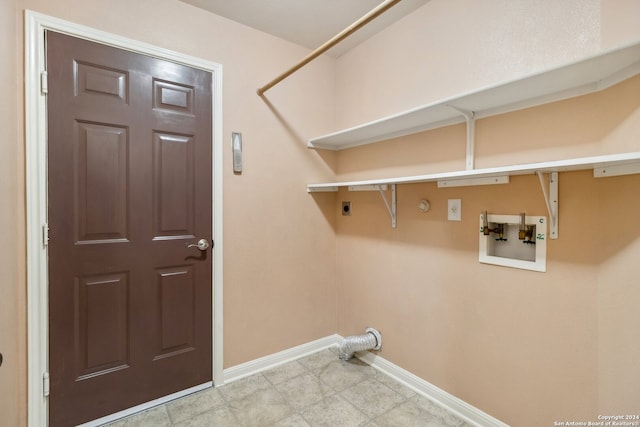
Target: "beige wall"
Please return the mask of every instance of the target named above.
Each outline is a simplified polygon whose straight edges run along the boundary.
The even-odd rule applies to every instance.
[[[336,202],[339,333],[349,336],[370,325],[379,328],[384,338],[382,356],[507,423],[519,426],[545,426],[557,421],[596,421],[599,414],[638,412],[640,374],[639,287],[640,232],[639,175],[595,180],[590,171],[560,174],[560,239],[549,241],[546,274],[478,263],[478,216],[481,211],[510,214],[548,215],[536,176],[512,177],[510,185],[439,189],[433,183],[398,186],[398,228],[394,230],[379,194],[341,191]],[[640,3],[590,0],[559,2],[434,0],[337,60],[337,123],[348,126],[536,72],[607,49],[640,40],[640,29],[628,16],[640,17]],[[640,76],[600,93],[479,120],[476,129],[476,167],[480,168],[640,150]],[[337,180],[366,179],[461,170],[465,167],[465,125],[457,125],[337,153]],[[462,222],[448,222],[445,216],[449,198],[462,198]],[[339,216],[341,200],[352,201],[352,216]],[[421,215],[416,206],[422,197],[431,201],[431,211]]]
[[[637,221],[640,204],[636,195],[640,176],[595,180],[588,171],[560,175],[560,239],[548,242],[547,273],[539,273],[478,263],[478,214],[485,209],[493,213],[547,215],[536,176],[513,177],[510,185],[485,188],[437,189],[435,184],[402,185],[398,190],[398,229],[392,229],[380,196],[374,193],[340,193],[339,199],[352,201],[352,216],[338,219],[338,267],[340,334],[352,334],[374,325],[384,337],[382,356],[486,412],[513,426],[546,426],[557,420],[595,420],[598,414],[635,412],[640,396],[637,387],[640,378],[637,324],[640,320],[636,307],[640,292],[637,287],[640,228]],[[463,222],[448,222],[445,215],[448,198],[461,198]],[[423,215],[416,208],[421,198],[431,201],[431,211]]]
[[[3,135],[0,147],[0,231],[3,243],[0,253],[1,284],[0,289],[0,350],[6,358],[0,372],[0,425],[23,426],[26,418],[26,378],[25,189],[22,97],[23,11],[27,9],[223,64],[224,196],[224,366],[228,367],[333,334],[337,328],[335,301],[335,249],[333,199],[315,200],[305,192],[305,182],[328,180],[332,175],[332,158],[309,151],[305,144],[307,137],[328,132],[333,122],[332,102],[334,82],[333,58],[321,58],[266,94],[269,104],[256,96],[256,89],[307,54],[308,50],[174,0],[113,1],[83,0],[1,0],[0,5],[0,72],[5,82],[4,99],[0,104]],[[232,173],[230,143],[231,131],[242,131],[244,139],[244,174],[237,176]]]
[[[25,196],[22,91],[22,15],[25,8],[223,64],[223,107],[225,148],[233,131],[244,132],[245,173],[232,175],[230,151],[225,149],[224,173],[225,255],[225,368],[334,333],[357,334],[367,325],[378,327],[385,337],[382,356],[506,422],[521,426],[551,425],[554,420],[587,419],[612,412],[637,411],[640,354],[637,311],[640,239],[638,176],[594,180],[587,171],[560,174],[560,239],[548,243],[548,273],[537,273],[479,264],[477,260],[477,224],[479,211],[546,215],[539,185],[533,176],[515,177],[508,186],[437,190],[434,184],[403,185],[398,188],[399,227],[394,231],[377,193],[305,194],[304,184],[342,178],[365,178],[463,169],[465,127],[453,126],[380,144],[336,153],[308,151],[305,138],[540,70],[640,38],[635,19],[640,3],[630,0],[513,1],[431,0],[422,8],[339,59],[321,58],[267,93],[268,103],[255,96],[255,90],[307,53],[304,49],[173,0],[110,1],[46,0],[3,0],[0,4],[0,76],[16,82],[0,105],[3,136],[0,148],[0,231],[5,243],[0,250],[0,351],[6,356],[0,374],[0,425],[24,425],[26,418]],[[636,78],[603,93],[478,121],[478,167],[638,150],[640,79]],[[446,199],[462,198],[463,222],[446,222]],[[353,202],[352,217],[337,216],[341,199]],[[431,212],[419,215],[415,204],[424,196],[432,202]]]
[[[25,243],[24,168],[21,114],[22,77],[19,73],[19,65],[22,59],[21,50],[16,37],[21,30],[16,21],[16,6],[14,1],[1,1],[0,6],[0,26],[2,34],[0,42],[0,78],[4,81],[3,100],[0,104],[0,128],[2,132],[0,143],[0,238],[2,242],[0,246],[0,269],[2,276],[0,283],[0,351],[5,359],[0,371],[0,424],[16,426],[24,424],[26,417],[25,405],[26,399],[26,354],[25,309],[26,290],[25,285]]]
[[[640,3],[632,0],[538,0],[491,0],[479,2],[472,0],[430,0],[427,4],[339,58],[337,65],[337,122],[340,127],[351,126],[401,111],[549,69],[638,39],[639,33],[637,18],[640,14]]]
[[[636,77],[620,83],[604,91],[532,108],[476,120],[475,168],[484,168],[600,155],[611,153],[639,151],[640,147],[636,137],[630,137],[637,128],[640,118],[637,101],[640,90],[640,78]],[[443,172],[465,169],[466,129],[463,123],[392,140],[339,152],[336,167],[339,180],[352,180]]]

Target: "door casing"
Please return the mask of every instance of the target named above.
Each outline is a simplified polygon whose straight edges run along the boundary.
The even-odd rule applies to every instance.
[[[48,255],[46,243],[47,201],[47,126],[46,98],[43,93],[41,76],[45,69],[45,30],[51,30],[114,47],[179,63],[211,72],[213,95],[212,99],[213,177],[213,222],[212,227],[215,246],[213,250],[213,288],[212,307],[213,374],[216,387],[223,384],[223,318],[222,314],[223,262],[222,193],[223,189],[222,110],[222,66],[216,63],[165,49],[35,12],[25,10],[25,120],[26,174],[27,296],[28,394],[27,398],[28,426],[47,426],[48,410],[46,394],[48,365]]]

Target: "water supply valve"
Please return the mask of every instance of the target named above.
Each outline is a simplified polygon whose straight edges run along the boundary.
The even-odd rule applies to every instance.
[[[505,238],[505,233],[507,225],[502,223],[497,223],[493,229],[489,227],[488,217],[487,210],[483,214],[483,224],[482,231],[485,236],[489,236],[491,232],[498,236],[494,239],[497,241],[507,241],[507,238]]]
[[[520,220],[518,236],[519,240],[522,240],[524,244],[531,244],[535,245],[536,243],[534,237],[535,227],[532,225],[526,225],[526,213],[520,213]]]

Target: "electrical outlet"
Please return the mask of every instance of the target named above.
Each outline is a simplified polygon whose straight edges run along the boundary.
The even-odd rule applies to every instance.
[[[351,214],[351,202],[349,201],[343,201],[342,204],[342,216],[350,216]]]
[[[448,199],[448,220],[451,221],[461,221],[461,199]]]

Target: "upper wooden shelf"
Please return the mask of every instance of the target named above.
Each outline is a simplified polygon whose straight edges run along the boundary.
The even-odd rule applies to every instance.
[[[599,91],[604,89],[640,73],[640,43],[631,45],[523,78],[440,101],[330,134],[310,139],[307,144],[310,148],[338,150],[369,144],[430,129],[464,122],[465,118],[458,110],[474,112],[476,118],[491,116]]]

